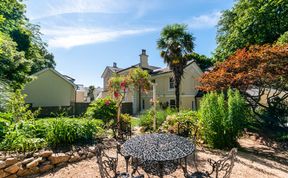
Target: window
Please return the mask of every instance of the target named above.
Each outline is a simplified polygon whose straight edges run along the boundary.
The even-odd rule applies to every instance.
[[[174,79],[175,78],[171,77],[169,79],[169,89],[174,89],[175,88],[175,84]]]
[[[173,99],[171,99],[170,102],[170,108],[175,108],[176,106],[176,101]]]

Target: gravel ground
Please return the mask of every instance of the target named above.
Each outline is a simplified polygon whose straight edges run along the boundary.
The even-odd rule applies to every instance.
[[[287,151],[279,151],[272,148],[264,145],[255,140],[246,137],[239,140],[240,145],[245,148],[243,151],[238,151],[237,158],[235,165],[232,171],[231,177],[234,178],[251,178],[249,177],[258,178],[288,178],[288,156]],[[60,169],[55,169],[50,172],[42,175],[36,177],[51,178],[96,178],[100,177],[97,164],[96,162],[96,158],[92,158],[92,159],[79,162]],[[215,160],[219,159],[228,152],[217,150],[210,150],[202,148],[198,148],[197,155],[197,164],[199,170],[209,170],[209,164],[207,163],[207,159],[211,158]],[[163,177],[172,178],[180,178],[184,177],[181,167],[176,170],[176,171],[171,174]],[[121,172],[125,171],[125,163],[123,158],[120,158],[118,168]],[[196,171],[195,167],[192,162],[193,161],[188,161],[189,166],[188,167],[189,172],[194,172]],[[143,170],[140,170],[140,173],[144,173],[146,177],[150,177],[152,178],[156,176],[147,175]],[[192,160],[191,158],[188,160]]]

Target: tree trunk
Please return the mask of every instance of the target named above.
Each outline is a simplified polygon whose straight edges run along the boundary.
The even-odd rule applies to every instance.
[[[139,85],[138,90],[138,98],[139,96],[138,101],[139,99],[138,104],[138,111],[140,114],[141,110],[141,88]]]
[[[179,113],[180,103],[180,88],[181,76],[175,76],[175,80],[174,78],[175,84],[175,90],[176,102],[175,100],[176,104],[176,108]]]
[[[118,138],[120,134],[121,136],[121,113],[122,103],[123,102],[119,103],[118,107],[117,116],[117,136]]]

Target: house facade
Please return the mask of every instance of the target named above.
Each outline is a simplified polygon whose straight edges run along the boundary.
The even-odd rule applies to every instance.
[[[107,66],[104,71],[102,75],[104,89],[103,87],[102,97],[109,96],[108,87],[108,82],[111,76],[115,74],[124,75],[128,75],[129,71],[135,68],[139,67],[143,69],[148,71],[151,76],[151,80],[156,84],[156,94],[158,102],[160,107],[164,108],[169,107],[175,107],[176,102],[175,99],[175,91],[172,71],[168,68],[162,68],[154,66],[149,65],[148,56],[145,49],[141,51],[143,52],[139,55],[140,57],[139,63],[131,66],[127,68],[120,68],[115,64],[111,67]],[[197,99],[198,95],[198,91],[196,87],[200,85],[197,79],[203,74],[202,70],[199,67],[194,61],[190,61],[186,66],[184,70],[184,74],[181,82],[180,89],[180,109],[191,109],[196,110],[199,105],[199,101]],[[139,97],[138,91],[131,89],[127,94],[124,103],[132,103],[133,115],[144,110],[149,109],[152,105],[151,101],[153,91],[151,90],[147,93],[141,93],[141,101],[139,101]]]
[[[76,97],[76,86],[73,82],[71,78],[66,77],[55,70],[50,68],[47,68],[36,73],[31,76],[35,79],[30,82],[26,84],[24,88],[23,93],[27,95],[25,99],[26,103],[32,104],[32,107],[46,107],[55,106],[59,107],[66,106],[71,106],[75,103]]]

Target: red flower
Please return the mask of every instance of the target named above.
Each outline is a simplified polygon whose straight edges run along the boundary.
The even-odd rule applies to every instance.
[[[120,83],[121,89],[124,90],[126,89],[126,82],[124,81]]]
[[[119,93],[118,92],[114,92],[114,95],[117,99],[119,97]]]

